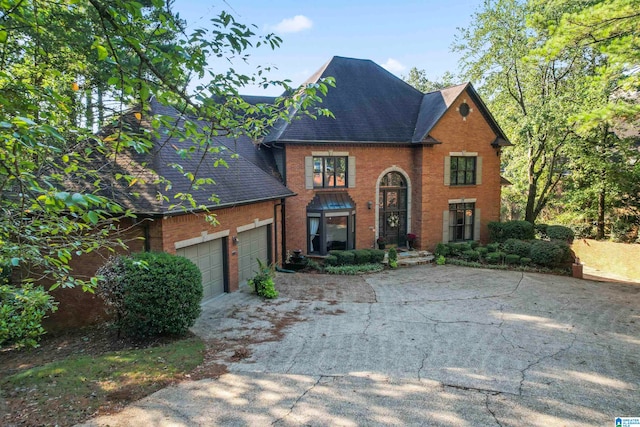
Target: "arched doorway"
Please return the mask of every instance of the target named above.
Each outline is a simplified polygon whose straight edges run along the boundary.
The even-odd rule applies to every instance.
[[[379,207],[378,236],[385,238],[387,244],[402,246],[406,245],[407,223],[407,182],[404,176],[400,172],[392,171],[382,177],[379,187],[378,201]]]

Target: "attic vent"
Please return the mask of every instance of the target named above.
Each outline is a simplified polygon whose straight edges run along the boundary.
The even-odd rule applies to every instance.
[[[466,118],[469,114],[471,110],[469,106],[466,102],[464,102],[459,106],[458,110],[461,116]]]

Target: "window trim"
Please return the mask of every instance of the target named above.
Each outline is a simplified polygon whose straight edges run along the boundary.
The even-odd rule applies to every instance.
[[[468,200],[460,201],[455,200],[453,203],[449,202],[448,217],[448,242],[467,242],[477,240],[476,231],[477,212],[476,203]],[[463,213],[464,222],[462,224],[452,223],[451,218],[451,212]],[[466,211],[471,210],[471,222],[466,221],[467,218]],[[462,239],[456,239],[458,229],[462,229]],[[470,236],[466,236],[466,228],[470,226]]]
[[[477,156],[450,156],[450,177],[449,182],[451,186],[463,186],[476,185],[477,169]],[[458,177],[460,173],[463,173],[464,178],[462,182],[458,182]],[[467,168],[469,159],[472,159],[472,169]],[[459,168],[461,159],[464,159],[464,168]],[[471,173],[471,177],[472,177],[470,181],[467,180],[467,174]],[[456,169],[452,168],[455,160],[456,165]]]
[[[479,156],[477,152],[450,152],[449,155],[444,157],[444,185],[447,186],[461,187],[470,186],[477,186],[482,184],[482,156]],[[454,157],[475,157],[475,164],[474,183],[452,183],[452,176],[453,172],[451,168],[451,162]]]

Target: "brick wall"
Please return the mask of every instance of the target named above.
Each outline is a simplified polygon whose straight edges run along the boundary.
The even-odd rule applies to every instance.
[[[306,207],[316,194],[323,191],[346,191],[356,204],[356,248],[374,247],[376,234],[376,185],[382,174],[391,168],[403,171],[409,181],[411,197],[411,221],[408,229],[418,235],[417,247],[432,250],[442,239],[442,226],[443,211],[448,210],[449,199],[476,198],[476,208],[481,209],[481,240],[485,241],[488,236],[486,224],[490,221],[499,220],[500,204],[500,159],[491,143],[497,138],[467,93],[463,93],[431,132],[432,136],[443,143],[432,146],[409,146],[337,144],[306,145],[286,144],[287,186],[298,195],[286,201],[287,250],[302,248],[306,253],[307,242]],[[356,188],[324,190],[309,190],[305,188],[305,157],[317,152],[347,152],[356,159]],[[482,179],[481,185],[459,187],[445,186],[444,181],[444,159],[450,152],[476,152],[483,158]],[[464,121],[455,108],[464,101],[468,103],[473,110]],[[374,204],[372,210],[367,207],[369,200]]]

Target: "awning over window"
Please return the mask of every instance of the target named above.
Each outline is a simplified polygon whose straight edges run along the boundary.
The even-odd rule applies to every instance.
[[[349,210],[355,209],[355,204],[347,192],[341,192],[339,193],[318,193],[307,206],[307,211],[317,212],[324,211]]]

